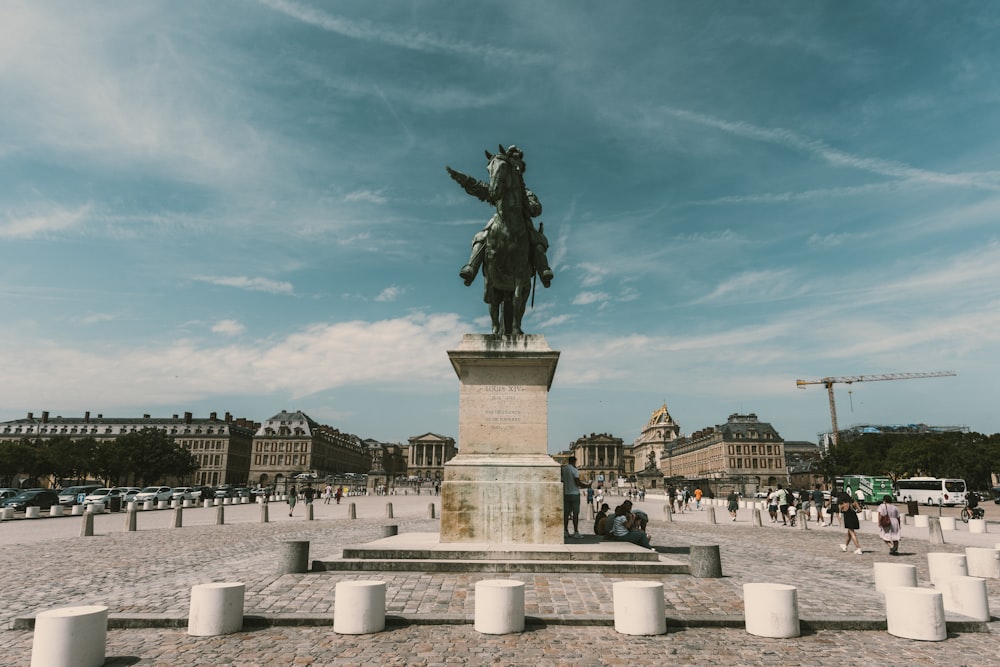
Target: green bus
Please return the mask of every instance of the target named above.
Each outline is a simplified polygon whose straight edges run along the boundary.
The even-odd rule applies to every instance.
[[[876,504],[881,503],[884,495],[895,497],[892,479],[886,476],[846,475],[835,478],[834,491],[844,491],[849,494],[855,499],[861,500],[857,493],[860,488],[863,495],[863,502],[867,504]]]

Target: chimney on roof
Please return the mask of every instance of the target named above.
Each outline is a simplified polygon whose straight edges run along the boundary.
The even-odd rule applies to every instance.
[[[192,413],[190,412],[185,412],[184,415],[184,423],[189,425],[192,421]]]
[[[42,414],[42,423],[46,423],[48,422],[49,412],[47,411],[43,411]]]
[[[84,423],[89,423],[90,421],[90,412],[88,411],[86,411],[84,417]]]
[[[145,420],[149,420],[150,418],[150,414],[143,414],[143,419]]]
[[[27,418],[28,420],[32,420],[34,418],[33,416],[33,412],[28,412],[27,414]]]
[[[103,414],[98,414],[97,417],[99,419],[103,419]]]
[[[174,419],[178,419],[178,414],[173,414],[172,417]]]
[[[210,415],[210,420],[212,421],[216,421],[217,419],[217,412],[211,412]]]
[[[233,419],[232,414],[228,411],[226,411],[225,416],[225,420],[227,423],[231,423]]]

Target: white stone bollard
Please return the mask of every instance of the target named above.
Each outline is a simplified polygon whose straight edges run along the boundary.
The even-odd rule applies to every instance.
[[[744,601],[745,629],[748,633],[757,636],[776,638],[799,637],[800,631],[797,597],[797,588],[789,585],[769,583],[748,583],[743,585]]]
[[[943,641],[947,636],[942,592],[925,588],[896,586],[885,589],[886,603],[887,629],[889,634],[903,638],[926,641]]]
[[[660,635],[666,633],[665,603],[662,583],[649,581],[620,581],[613,584],[614,627],[617,632],[628,635]]]
[[[182,502],[182,508],[192,508],[193,506],[193,501],[190,499],[184,499]]]
[[[62,505],[56,504],[50,507],[49,513],[50,517],[60,517],[64,515],[64,509]]]
[[[929,579],[934,586],[939,579],[955,576],[968,576],[967,561],[965,554],[930,552],[927,554],[929,574]]]
[[[986,580],[980,577],[964,576],[941,578],[934,587],[942,594],[944,611],[963,615],[978,621],[991,621],[989,607]]]
[[[4,507],[0,512],[0,520],[12,520],[14,517],[14,508],[10,507]]]
[[[164,509],[168,509],[169,507],[169,501],[165,500],[159,500],[156,504],[156,508],[161,510]]]
[[[995,549],[976,547],[966,547],[965,551],[967,564],[968,576],[977,577],[996,579],[1000,578],[1000,551]]]
[[[242,629],[245,591],[245,584],[241,582],[220,582],[196,585],[192,587],[188,623],[188,635],[197,636],[212,636],[235,633]]]
[[[127,503],[127,511],[135,512],[139,510],[139,503],[133,500]]]
[[[241,496],[240,499],[240,504],[249,504],[250,502],[250,498],[246,496]]]
[[[202,504],[203,508],[207,508],[212,507],[214,503],[212,499],[203,499]]]
[[[475,613],[474,628],[477,632],[496,635],[522,632],[525,626],[524,603],[524,582],[511,579],[477,581],[475,587]]]
[[[80,516],[84,514],[86,509],[85,506],[78,504],[72,506],[71,512],[71,516]]]
[[[985,519],[970,519],[968,524],[969,526],[969,532],[972,534],[984,534],[988,532],[987,528],[987,524]]]
[[[384,581],[344,581],[336,584],[335,591],[334,622],[334,632],[341,634],[366,634],[379,632],[385,629],[385,609],[386,585]]]
[[[39,507],[35,506],[29,506],[25,508],[25,518],[29,519],[33,519],[40,518],[41,514],[40,513],[41,511]]]
[[[143,502],[143,511],[149,511],[154,509],[156,505],[154,500],[147,500]]]
[[[181,506],[181,499],[171,499],[169,502],[169,508],[174,509]]]
[[[929,528],[929,517],[926,515],[918,515],[913,515],[914,522],[914,526],[918,528]]]
[[[907,587],[916,587],[917,583],[916,566],[902,563],[880,562],[874,562],[875,591],[884,594],[887,588],[896,586]]]
[[[30,667],[101,667],[105,662],[108,606],[91,605],[53,609],[37,614],[34,628]]]
[[[939,518],[942,531],[954,531],[956,528],[956,517],[946,517],[943,516]]]
[[[103,514],[106,506],[102,503],[92,503],[87,506],[85,511],[89,512],[96,515],[99,514]]]
[[[862,520],[867,521],[871,521],[871,514],[870,510],[866,509],[862,510]]]

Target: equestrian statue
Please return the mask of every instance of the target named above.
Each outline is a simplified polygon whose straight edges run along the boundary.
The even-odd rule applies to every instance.
[[[541,215],[542,206],[534,193],[525,186],[523,175],[526,168],[521,150],[515,145],[505,150],[501,144],[498,153],[485,152],[489,177],[488,183],[446,167],[448,174],[469,194],[494,206],[496,211],[484,228],[474,236],[469,261],[458,273],[468,287],[481,269],[483,277],[484,300],[489,306],[493,335],[523,335],[521,324],[528,297],[532,296],[533,278],[537,275],[544,287],[549,288],[553,276],[546,254],[548,243],[542,222],[535,228],[532,218]]]

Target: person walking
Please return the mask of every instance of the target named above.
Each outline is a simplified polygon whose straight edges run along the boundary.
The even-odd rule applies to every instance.
[[[854,554],[862,556],[863,552],[856,531],[861,528],[857,512],[860,512],[860,507],[855,499],[849,493],[841,492],[838,496],[837,501],[838,503],[843,525],[847,532],[845,543],[839,546],[845,553],[853,541],[855,548]]]
[[[889,554],[894,556],[898,555],[901,527],[901,518],[899,510],[892,503],[893,497],[887,494],[883,496],[882,502],[878,508],[878,526],[880,537],[890,547]]]
[[[585,484],[581,482],[578,470],[575,466],[577,460],[575,456],[567,458],[567,463],[562,466],[561,474],[564,494],[564,536],[578,539],[582,538],[578,527],[581,496],[580,489],[590,488],[590,483]],[[569,534],[569,523],[572,519],[573,533]]]
[[[812,503],[816,510],[816,514],[817,524],[821,527],[825,525],[823,514],[825,499],[820,484],[816,484],[815,488],[812,492]]]
[[[727,498],[728,510],[734,522],[736,521],[739,507],[739,494],[733,489],[729,494]]]
[[[289,517],[293,516],[293,512],[297,501],[298,492],[296,487],[292,487],[288,494],[288,498],[287,502],[289,506]]]

